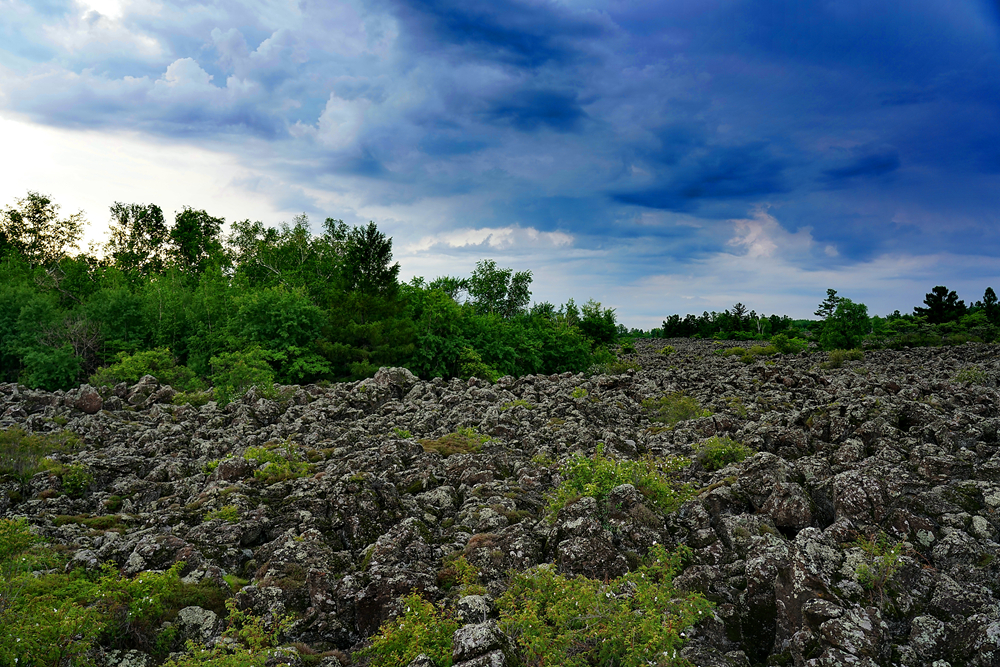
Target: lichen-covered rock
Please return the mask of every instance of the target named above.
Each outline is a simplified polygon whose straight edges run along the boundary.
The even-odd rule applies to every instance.
[[[1000,663],[1000,392],[995,384],[956,383],[958,370],[975,367],[994,380],[1000,373],[1000,347],[981,345],[866,352],[864,360],[825,370],[816,354],[788,355],[748,364],[715,354],[711,341],[672,340],[673,355],[658,355],[665,341],[637,341],[634,358],[643,370],[613,376],[551,375],[485,381],[421,380],[405,369],[385,369],[359,383],[279,388],[277,399],[252,390],[231,405],[172,405],[175,392],[148,375],[133,385],[50,393],[0,384],[0,424],[39,433],[72,431],[83,446],[52,456],[61,466],[80,465],[93,478],[84,492],[68,495],[58,476],[43,470],[25,483],[2,482],[0,509],[5,517],[27,517],[39,535],[69,551],[71,569],[113,561],[129,576],[185,562],[184,581],[211,580],[228,590],[222,575],[233,574],[251,580],[236,596],[237,606],[273,621],[290,612],[297,616],[284,638],[317,651],[353,651],[399,611],[399,597],[417,590],[470,628],[497,620],[490,601],[503,593],[509,572],[553,562],[562,574],[611,579],[635,567],[655,543],[691,549],[674,583],[679,589],[700,592],[716,604],[714,616],[697,627],[683,654],[696,664],[892,665],[960,664],[982,666]],[[711,436],[730,437],[758,451],[715,472],[693,464],[677,476],[696,492],[677,512],[665,515],[633,484],[621,484],[601,502],[585,495],[549,516],[550,495],[561,480],[561,465],[575,455],[592,455],[599,442],[613,459],[693,455],[692,447]],[[712,414],[665,426],[642,403],[682,391]],[[469,428],[489,439],[465,451],[443,452],[428,444]],[[465,595],[452,567],[460,555],[476,568],[485,596]],[[244,456],[252,446],[289,458],[290,465],[272,476]],[[508,660],[504,648],[456,656],[463,667]],[[111,531],[79,523],[103,516]]]

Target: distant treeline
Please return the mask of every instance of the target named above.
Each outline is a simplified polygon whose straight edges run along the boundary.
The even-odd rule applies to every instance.
[[[49,196],[33,192],[0,212],[0,379],[53,390],[89,381],[101,384],[136,381],[148,373],[188,393],[212,387],[223,400],[250,385],[296,384],[368,378],[381,366],[405,366],[423,378],[475,376],[490,380],[509,374],[576,372],[617,363],[612,348],[620,337],[695,337],[725,339],[812,339],[827,349],[935,344],[997,339],[998,305],[992,289],[969,308],[945,287],[936,287],[912,314],[869,318],[866,307],[829,291],[814,321],[760,315],[738,303],[729,311],[667,317],[660,329],[630,331],[617,323],[614,311],[596,302],[530,305],[531,271],[514,272],[482,259],[471,276],[398,281],[399,265],[392,262],[392,242],[373,223],[355,228],[328,217],[314,235],[305,214],[273,229],[249,220],[231,223],[228,235],[223,233],[224,220],[186,206],[169,224],[156,204],[113,204],[108,242],[81,253],[78,247],[85,223],[81,212],[63,218]]]
[[[117,203],[111,207],[110,237],[105,245],[76,253],[84,225],[82,213],[64,217],[50,198],[33,191],[0,213],[0,379],[48,389],[67,388],[91,379],[96,382],[135,381],[147,371],[186,391],[197,391],[210,385],[222,390],[273,381],[286,384],[358,379],[370,376],[381,366],[404,366],[423,377],[480,377],[580,371],[615,358],[606,348],[618,335],[614,311],[591,301],[578,306],[571,300],[558,308],[546,302],[529,307],[531,273],[500,268],[491,260],[480,261],[472,276],[398,282],[399,264],[392,261],[392,242],[372,224],[353,228],[329,218],[314,236],[304,215],[274,229],[252,221],[232,222],[229,234],[223,234],[223,219],[186,207],[169,225],[158,205]]]
[[[925,297],[923,305],[914,307],[912,313],[902,314],[898,310],[884,317],[868,315],[867,305],[839,296],[835,289],[828,289],[826,298],[815,312],[817,320],[793,320],[787,316],[757,314],[741,303],[722,312],[705,312],[701,315],[672,315],[663,321],[662,326],[649,331],[633,330],[627,334],[633,337],[662,337],[711,338],[719,340],[767,340],[778,334],[816,341],[823,349],[890,348],[959,344],[966,342],[995,342],[1000,334],[1000,306],[993,287],[987,287],[982,298],[968,307],[955,291],[943,286],[935,286]]]

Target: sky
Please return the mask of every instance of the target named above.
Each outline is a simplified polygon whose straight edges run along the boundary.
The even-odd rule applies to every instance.
[[[89,241],[101,242],[113,202],[157,203],[168,216],[188,205],[231,220],[252,219],[273,227],[306,212],[316,232],[327,216],[358,226],[372,220],[390,237],[403,278],[469,275],[481,258],[533,274],[533,299],[555,303],[596,299],[629,327],[652,328],[669,315],[725,310],[740,301],[760,313],[810,317],[830,287],[879,314],[912,310],[935,285],[944,284],[972,303],[990,286],[1000,290],[1000,1],[684,0],[633,2],[618,0],[397,0],[200,2],[196,0],[0,0],[0,206],[11,206],[29,190],[50,194],[66,213],[84,210]]]

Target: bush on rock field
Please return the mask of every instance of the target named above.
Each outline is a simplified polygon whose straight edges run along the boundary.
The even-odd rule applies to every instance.
[[[424,381],[401,369],[385,369],[364,382],[279,387],[218,400],[175,403],[176,393],[147,375],[136,384],[48,393],[6,383],[0,392],[0,663],[108,667],[172,658],[173,664],[364,664],[478,664],[925,665],[939,661],[981,667],[1000,663],[1000,546],[1000,347],[981,344],[844,354],[839,368],[825,354],[714,355],[715,341],[637,339],[625,372]]]

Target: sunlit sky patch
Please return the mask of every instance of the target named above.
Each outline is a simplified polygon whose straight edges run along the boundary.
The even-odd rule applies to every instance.
[[[533,274],[535,300],[594,299],[615,308],[624,324],[649,328],[670,314],[726,309],[739,300],[759,312],[809,316],[830,286],[881,314],[913,308],[935,284],[946,284],[969,302],[1000,282],[1000,12],[989,0],[839,2],[679,1],[666,3],[407,0],[204,2],[168,0],[0,0],[0,205],[10,205],[30,189],[51,194],[67,213],[83,209],[99,242],[113,201],[157,203],[169,214],[187,204],[231,220],[258,219],[273,226],[305,211],[315,225],[330,216],[357,225],[373,219],[391,237],[404,277],[467,274],[482,257]]]

